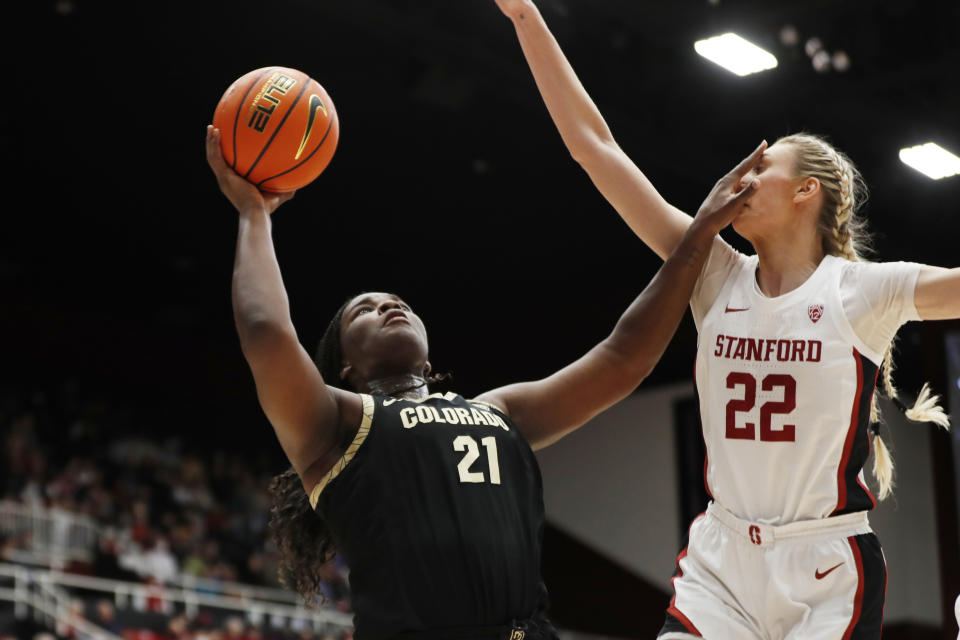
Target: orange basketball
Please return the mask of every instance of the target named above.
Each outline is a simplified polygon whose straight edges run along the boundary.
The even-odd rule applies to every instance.
[[[339,122],[333,102],[321,85],[301,71],[283,67],[265,67],[250,72],[237,79],[224,93],[215,110],[212,124],[221,131],[221,147],[224,157],[231,168],[263,191],[281,193],[297,190],[315,180],[328,165],[335,151],[339,136]]]

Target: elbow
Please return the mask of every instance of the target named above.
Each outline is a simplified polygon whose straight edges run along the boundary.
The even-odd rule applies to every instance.
[[[276,331],[292,329],[292,322],[289,312],[289,308],[284,304],[256,298],[252,296],[242,296],[235,293],[233,297],[233,312],[236,328],[241,337],[245,335],[252,335],[269,334]]]
[[[656,359],[637,358],[635,362],[628,362],[625,367],[625,378],[630,381],[630,387],[629,394],[645,381],[652,372],[656,364]]]
[[[277,321],[274,319],[249,313],[242,318],[239,314],[236,318],[236,326],[242,351],[248,360],[262,353],[268,353],[272,351],[280,344],[297,340],[296,333],[291,324]]]
[[[568,148],[571,156],[581,167],[589,173],[596,167],[603,165],[613,153],[620,153],[619,147],[612,137],[596,134],[585,136],[574,144],[570,144]]]
[[[621,381],[624,396],[629,395],[650,375],[658,362],[660,354],[652,353],[642,349],[631,348],[627,345],[620,344],[614,339],[608,339],[604,344],[610,368],[616,372],[616,378]]]

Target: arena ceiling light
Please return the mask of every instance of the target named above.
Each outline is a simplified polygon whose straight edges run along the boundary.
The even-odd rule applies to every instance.
[[[695,42],[694,47],[697,53],[711,61],[740,76],[746,75],[774,68],[778,65],[775,56],[763,49],[734,33],[730,32],[724,34]]]
[[[960,158],[931,141],[922,145],[901,149],[899,155],[902,162],[933,179],[940,179],[960,174]]]

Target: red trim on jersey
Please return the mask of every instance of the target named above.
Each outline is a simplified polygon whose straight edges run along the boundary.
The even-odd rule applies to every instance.
[[[876,508],[878,503],[869,488],[865,486],[858,476],[858,481],[865,492],[871,500],[874,508]],[[876,381],[877,381],[880,369],[878,367],[874,375],[873,386],[873,390],[871,394],[869,407],[873,407],[874,398],[876,391]],[[872,454],[872,443],[873,439],[868,433],[867,438],[868,449],[867,458]]]
[[[708,496],[712,499],[713,497],[712,492],[709,487],[707,474],[708,472],[708,455],[706,439],[704,431],[704,426],[702,423],[702,415],[701,418],[701,432],[704,443],[704,456],[703,479],[705,489]],[[693,376],[694,386],[695,384],[695,391],[697,387],[697,357],[695,357]],[[698,395],[698,404],[699,402],[699,392]]]
[[[872,508],[877,508],[877,501],[870,490],[863,482],[858,473],[857,480],[859,485],[870,499],[872,503]],[[868,459],[872,451],[872,439],[868,434],[867,439],[867,457]],[[872,405],[872,395],[871,393],[871,407]]]
[[[705,452],[704,469],[703,473],[704,477],[704,483],[705,489],[709,497],[713,498],[712,492],[710,490],[707,479],[708,463],[708,457]]]
[[[683,572],[680,566],[680,562],[687,554],[687,546],[678,555],[676,560],[677,572],[671,579],[670,583],[674,593],[667,610],[667,612],[677,619],[686,628],[688,632],[699,637],[703,637],[696,627],[676,606],[676,591],[674,584],[676,579],[683,576]],[[702,513],[693,519],[688,530],[688,546],[689,544],[690,531],[696,521],[706,514]]]
[[[845,477],[859,422],[859,409],[861,397],[863,390],[863,365],[861,355],[854,349],[852,350],[856,365],[856,373],[857,387],[852,406],[851,416],[842,456],[838,469],[837,482],[837,503],[832,515],[836,513],[846,506],[847,500],[847,489]]]
[[[847,538],[850,547],[854,557],[857,570],[858,582],[854,600],[854,610],[849,624],[841,640],[849,640],[856,626],[859,621],[862,609],[862,603],[865,579],[861,552],[857,543],[855,535]]]

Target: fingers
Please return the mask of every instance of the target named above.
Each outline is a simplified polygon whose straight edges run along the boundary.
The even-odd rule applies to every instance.
[[[277,209],[281,205],[294,197],[296,191],[279,194],[271,195],[265,198],[271,213]]]
[[[223,156],[221,145],[220,130],[208,124],[206,132],[205,147],[207,161],[214,173],[221,190],[239,211],[249,206],[268,207],[267,213],[271,213],[279,206],[293,197],[296,191],[280,194],[266,194],[259,191],[257,187],[240,176],[231,169]]]
[[[216,174],[221,174],[227,167],[221,150],[220,141],[220,130],[208,124],[207,128],[205,145],[207,162]]]
[[[740,190],[730,195],[716,211],[713,217],[715,222],[722,228],[731,223],[742,214],[746,202],[753,194],[756,190],[758,183],[756,180],[752,180]]]
[[[747,182],[740,190],[736,192],[728,202],[726,206],[731,207],[737,207],[745,201],[750,198],[759,186],[759,180],[754,179]]]
[[[744,159],[735,167],[731,173],[733,175],[738,179],[742,178],[760,162],[763,154],[767,147],[767,143],[765,139],[751,154]]]

